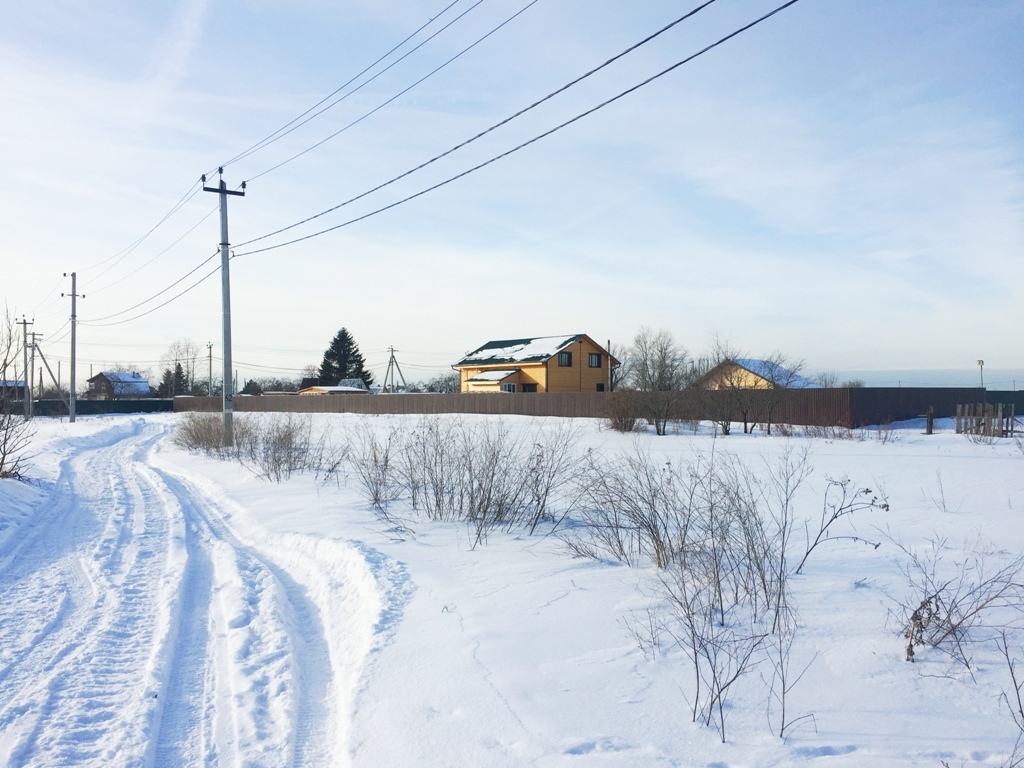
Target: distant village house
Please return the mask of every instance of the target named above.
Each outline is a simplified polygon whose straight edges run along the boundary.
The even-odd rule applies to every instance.
[[[342,379],[337,385],[307,384],[308,379],[303,381],[303,386],[298,393],[300,395],[320,395],[343,394],[369,394],[369,390],[365,384],[361,379],[356,378],[354,379]]]
[[[748,358],[738,358],[734,360],[724,360],[695,382],[694,387],[711,390],[734,389],[818,389],[819,385],[771,361]]]
[[[601,392],[610,390],[610,371],[620,363],[586,334],[491,341],[471,352],[452,367],[460,374],[460,391],[464,393],[510,393]]]
[[[141,374],[134,372],[103,372],[88,379],[88,398],[98,400],[135,399],[146,398],[153,396],[149,383]]]

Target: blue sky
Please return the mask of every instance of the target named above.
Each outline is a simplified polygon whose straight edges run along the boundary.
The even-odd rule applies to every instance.
[[[428,377],[490,339],[583,332],[622,345],[643,325],[668,329],[695,355],[708,348],[716,334],[751,357],[781,351],[815,369],[971,369],[981,357],[991,369],[1024,367],[1020,265],[1024,246],[1024,5],[1018,2],[801,0],[768,21],[562,131],[433,193],[334,232],[264,253],[237,256],[232,262],[234,356],[243,377],[290,374],[317,362],[338,327],[347,327],[380,377],[392,345],[408,379]],[[126,362],[154,370],[171,342],[186,338],[221,355],[220,285],[216,275],[174,302],[133,320],[195,282],[193,277],[136,310],[124,312],[172,284],[217,250],[216,196],[199,192],[133,250],[123,251],[158,223],[199,178],[303,113],[435,16],[435,22],[385,64],[464,11],[466,15],[390,70],[314,120],[224,170],[230,187],[248,179],[247,196],[230,200],[231,241],[234,246],[332,207],[445,151],[606,60],[683,14],[698,3],[539,0],[479,45],[387,106],[296,160],[263,174],[382,104],[529,4],[529,0],[379,1],[267,3],[186,1],[176,5],[62,2],[4,5],[0,15],[0,249],[4,265],[0,296],[10,311],[34,317],[50,359],[69,359],[65,271],[79,274],[80,371]],[[401,182],[260,246],[328,228],[424,189],[533,137],[664,69],[774,8],[779,2],[719,0],[694,17],[543,106]]]

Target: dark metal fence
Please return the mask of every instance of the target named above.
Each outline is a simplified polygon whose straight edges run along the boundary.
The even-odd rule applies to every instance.
[[[922,417],[932,408],[935,418],[954,418],[958,403],[986,401],[985,390],[978,388],[829,388],[806,390],[739,390],[705,391],[689,390],[672,394],[672,418],[683,420],[726,419],[737,422],[762,423],[766,421],[800,425],[858,427]],[[351,413],[368,414],[441,414],[445,413],[604,418],[619,404],[638,400],[644,393],[623,392],[609,393],[584,393],[325,395],[317,396],[271,395],[235,398],[235,412]],[[220,412],[221,398],[180,397],[174,399],[174,411]]]

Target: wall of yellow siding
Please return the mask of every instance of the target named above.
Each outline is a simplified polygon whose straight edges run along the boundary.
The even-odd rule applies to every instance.
[[[517,391],[522,393],[522,383],[532,383],[537,385],[537,392],[595,392],[600,382],[608,391],[608,355],[587,337],[564,349],[572,354],[572,367],[559,367],[557,354],[547,362],[522,365],[505,364],[460,368],[460,392],[501,392],[500,384],[492,382],[468,382],[471,378],[486,370],[519,368],[519,375],[505,380],[517,383]],[[601,367],[589,368],[589,353],[601,354]]]
[[[562,350],[572,353],[572,367],[563,367],[558,365],[558,354],[551,358],[547,365],[549,378],[547,392],[596,392],[598,383],[603,383],[607,391],[608,373],[608,356],[595,344],[586,337]],[[589,353],[601,353],[601,366],[597,368],[589,368]]]
[[[511,376],[502,382],[471,382],[467,381],[485,370],[496,370],[509,369],[519,366],[506,365],[483,366],[460,369],[460,392],[502,392],[502,383],[517,383],[517,392],[522,392],[522,384],[527,383],[537,384],[537,392],[546,392],[546,380],[544,366],[540,364],[531,364],[520,367],[517,375]]]
[[[735,365],[730,365],[706,382],[705,387],[709,389],[769,389],[773,386],[765,379],[745,369]]]

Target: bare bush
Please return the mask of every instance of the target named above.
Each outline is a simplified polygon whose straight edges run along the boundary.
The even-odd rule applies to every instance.
[[[969,549],[960,557],[950,560],[951,549],[946,539],[936,537],[930,540],[926,549],[919,551],[890,538],[905,556],[899,567],[905,582],[906,594],[891,611],[902,630],[905,641],[905,659],[914,662],[917,648],[927,646],[938,649],[969,670],[972,666],[971,647],[996,629],[1003,629],[1020,620],[1024,606],[1024,585],[1020,582],[1024,571],[1024,554],[1007,560],[985,550]]]
[[[393,427],[389,428],[383,437],[378,437],[377,432],[369,422],[364,420],[359,427],[357,440],[350,461],[360,482],[365,497],[379,512],[385,512],[389,503],[401,495],[400,473],[398,468],[401,451],[398,435]]]
[[[0,478],[18,478],[22,477],[34,431],[21,413],[14,413],[14,402],[20,382],[8,381],[9,369],[17,370],[17,359],[20,349],[15,321],[7,307],[0,318]]]
[[[853,430],[848,427],[832,425],[808,425],[803,427],[803,433],[805,437],[829,440],[840,440],[865,441],[865,433],[861,430]]]
[[[1020,660],[1011,654],[1007,632],[1004,628],[996,642],[998,648],[1006,663],[1011,685],[1011,691],[1003,690],[1000,696],[1000,702],[1006,705],[1016,730],[1016,737],[1010,757],[1003,765],[1009,768],[1016,768],[1024,764],[1024,703],[1021,692],[1024,687],[1024,680],[1018,672],[1017,667]]]
[[[34,434],[31,423],[25,420],[19,415],[12,414],[8,403],[0,400],[0,478],[22,478],[29,457],[28,453]]]
[[[876,494],[871,488],[857,488],[849,478],[845,477],[837,480],[829,477],[817,530],[812,537],[812,528],[805,525],[806,548],[795,572],[800,574],[810,554],[824,541],[848,540],[859,541],[878,549],[879,542],[871,542],[854,535],[833,536],[831,527],[838,520],[858,512],[876,509],[888,512],[889,506],[884,494]]]
[[[348,448],[332,446],[326,430],[315,431],[311,416],[304,418],[294,414],[276,415],[261,419],[247,417],[234,419],[234,439],[232,447],[223,446],[223,415],[214,413],[185,413],[172,436],[173,443],[186,450],[222,459],[235,459],[259,476],[279,483],[297,473],[313,472],[318,480],[325,481],[336,474]]]
[[[590,539],[592,548],[625,563],[636,565],[647,559],[660,568],[666,567],[685,546],[689,530],[692,502],[684,468],[654,461],[649,453],[638,446],[632,455],[618,456],[609,461],[593,453],[587,456],[584,471],[578,476],[584,528],[573,533],[573,537],[584,536]]]
[[[534,534],[542,522],[549,522],[555,527],[573,510],[579,494],[573,492],[571,481],[576,475],[582,464],[582,458],[575,452],[580,433],[578,427],[560,422],[558,426],[535,439],[528,455],[525,479],[528,501],[526,522],[530,535]],[[557,496],[563,503],[557,518],[550,512],[550,505]]]
[[[604,412],[607,425],[612,430],[623,433],[633,432],[638,429],[641,419],[635,393],[618,391],[610,393],[606,400]]]
[[[738,681],[751,670],[755,655],[768,633],[760,630],[740,601],[721,606],[714,597],[714,591],[696,575],[683,568],[673,571],[662,580],[673,622],[669,630],[679,647],[685,651],[693,668],[694,683],[690,698],[692,720],[716,728],[722,742],[726,742],[726,715],[730,698]]]
[[[212,456],[218,455],[222,452],[224,431],[222,415],[211,413],[188,412],[183,414],[173,434],[172,440],[175,445],[194,453],[201,453]]]
[[[293,474],[309,471],[320,474],[329,451],[326,432],[315,433],[311,416],[302,417],[296,414],[286,414],[260,420],[246,419],[240,436],[236,426],[235,439],[239,460],[260,476],[278,482],[290,478]]]

